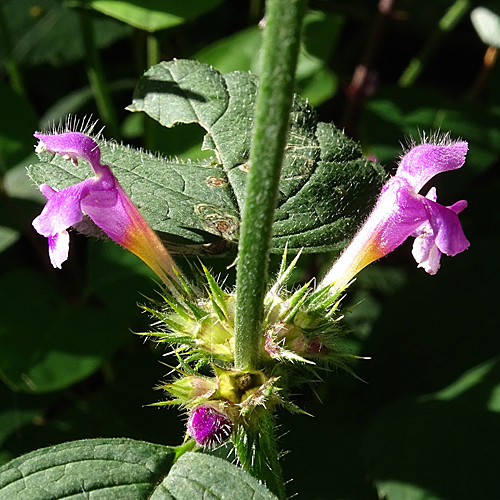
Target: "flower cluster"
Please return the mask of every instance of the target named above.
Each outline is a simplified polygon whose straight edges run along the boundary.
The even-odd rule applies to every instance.
[[[308,367],[303,374],[297,373],[295,379],[297,384],[312,377],[309,368],[318,363],[337,366],[350,371],[347,360],[354,357],[342,347],[341,339],[345,333],[339,322],[340,316],[338,300],[327,293],[329,288],[314,292],[309,283],[284,299],[285,294],[284,287],[292,272],[299,256],[287,265],[285,255],[279,277],[265,298],[265,323],[260,355],[263,369],[242,371],[234,368],[234,334],[236,294],[223,291],[207,269],[203,267],[204,285],[208,293],[202,298],[188,287],[186,296],[177,299],[166,292],[162,295],[164,302],[142,308],[158,320],[159,331],[142,334],[159,342],[174,345],[181,361],[181,377],[158,387],[169,393],[169,399],[156,405],[180,405],[189,410],[191,415],[200,408],[211,408],[202,414],[208,419],[218,421],[220,413],[230,419],[234,427],[254,428],[265,410],[270,410],[279,405],[294,406],[287,400],[284,382],[287,370],[293,365]],[[188,426],[189,433],[203,446],[205,438],[197,439],[195,431]],[[222,431],[214,442],[220,442]],[[199,374],[202,367],[205,375]]]
[[[309,282],[291,294],[285,289],[299,256],[287,265],[285,253],[277,279],[265,297],[265,319],[260,348],[261,369],[240,371],[234,368],[236,307],[236,293],[225,292],[203,265],[203,282],[195,287],[189,284],[176,269],[173,261],[165,248],[128,197],[107,165],[102,165],[100,149],[93,139],[84,134],[68,132],[54,135],[35,133],[40,142],[38,149],[56,153],[74,162],[85,159],[94,171],[95,176],[59,191],[44,183],[39,187],[48,201],[42,212],[33,222],[35,229],[49,240],[49,256],[54,267],[59,267],[67,259],[69,246],[68,229],[89,219],[112,239],[139,256],[153,269],[166,285],[159,302],[142,308],[158,320],[158,331],[143,334],[158,341],[174,345],[180,364],[177,370],[183,376],[159,387],[168,393],[170,399],[157,405],[181,405],[189,411],[187,432],[200,446],[213,447],[228,439],[237,428],[254,429],[262,414],[280,404],[292,406],[285,394],[291,379],[288,375],[291,369],[302,367],[304,375],[293,373],[297,383],[310,379],[316,364],[340,367],[352,373],[348,365],[349,359],[355,357],[345,350],[341,341],[346,331],[341,326],[340,294],[361,269],[399,246],[410,236],[414,237],[413,254],[418,264],[430,274],[437,273],[442,253],[453,256],[465,250],[469,245],[457,216],[468,204],[462,200],[448,207],[437,203],[436,189],[432,187],[424,197],[420,192],[426,183],[439,173],[460,168],[466,159],[467,143],[445,140],[437,144],[423,144],[413,147],[402,157],[395,175],[386,183],[372,212],[348,247],[316,289]]]

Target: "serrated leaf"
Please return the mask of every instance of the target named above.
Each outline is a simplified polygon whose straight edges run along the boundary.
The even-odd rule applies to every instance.
[[[156,497],[151,496],[169,470],[175,458],[175,448],[127,439],[94,439],[65,443],[55,446],[41,449],[20,457],[0,468],[0,497],[4,500],[38,500],[42,497],[53,500],[73,497],[113,500],[135,500],[155,498],[162,499],[170,499],[169,494],[160,494]]]
[[[42,498],[54,500],[80,497],[95,500],[224,500],[228,499],[249,500],[277,500],[261,483],[240,469],[217,457],[187,452],[174,463],[177,453],[176,448],[128,439],[90,439],[61,444],[38,450],[15,459],[0,468],[0,497],[4,500],[38,500]]]
[[[240,214],[245,202],[246,183],[255,101],[258,83],[257,78],[249,73],[233,72],[223,76],[212,67],[193,61],[172,61],[158,64],[146,72],[135,90],[131,111],[144,111],[164,126],[170,127],[178,123],[199,123],[207,132],[202,145],[204,150],[212,149],[217,157],[212,162],[202,161],[187,163],[163,159],[114,144],[102,144],[102,160],[109,164],[122,185],[149,223],[162,237],[173,251],[177,250],[185,254],[200,253],[220,254],[235,250],[239,231]],[[344,239],[351,234],[372,202],[385,175],[381,166],[363,158],[359,146],[330,124],[318,123],[316,115],[306,102],[296,96],[290,120],[289,138],[283,168],[274,227],[273,250],[281,253],[287,243],[290,250],[305,249],[310,252],[337,250],[343,246]],[[60,189],[89,177],[90,171],[83,161],[79,167],[74,167],[60,157],[45,153],[41,158],[45,162],[30,167],[29,174],[38,184],[46,182]]]

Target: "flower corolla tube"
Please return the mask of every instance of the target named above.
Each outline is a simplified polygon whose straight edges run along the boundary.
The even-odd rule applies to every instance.
[[[444,206],[438,203],[436,189],[432,186],[425,196],[419,194],[424,185],[439,173],[459,169],[464,163],[468,148],[467,142],[453,142],[446,139],[438,144],[426,143],[415,146],[402,156],[396,173],[384,186],[373,210],[348,247],[335,263],[319,286],[332,286],[331,293],[337,293],[343,290],[357,273],[369,264],[392,251],[411,236],[415,238],[412,253],[418,265],[431,275],[435,275],[440,266],[441,255],[455,256],[469,247],[469,242],[463,232],[458,214],[468,206],[465,200],[459,201],[450,206]]]
[[[105,233],[116,242],[141,258],[166,284],[170,284],[172,279],[176,280],[177,276],[172,259],[161,241],[129,198],[107,165],[101,164],[101,152],[95,140],[83,133],[71,132],[56,134],[43,134],[38,132],[33,135],[40,141],[37,147],[38,152],[46,150],[60,155],[76,164],[79,158],[86,160],[93,169],[95,176],[61,190],[57,190],[45,183],[40,186],[41,192],[48,200],[40,215],[34,219],[33,226],[38,233],[48,238],[50,261],[55,268],[61,268],[62,263],[68,259],[69,239],[68,229],[83,222],[85,214]]]

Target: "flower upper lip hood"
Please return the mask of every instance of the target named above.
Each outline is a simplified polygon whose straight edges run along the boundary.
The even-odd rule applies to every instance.
[[[33,225],[38,233],[48,238],[50,260],[54,267],[59,268],[68,257],[69,245],[68,229],[83,220],[85,214],[112,239],[138,256],[149,265],[167,285],[173,280],[178,280],[174,262],[158,237],[144,219],[127,195],[107,165],[101,164],[101,153],[98,145],[94,139],[82,133],[72,132],[57,134],[43,134],[38,132],[33,135],[40,140],[36,151],[45,150],[56,153],[76,164],[79,158],[86,160],[93,169],[95,176],[59,191],[46,184],[41,184],[40,189],[48,201],[40,215],[34,219]]]
[[[459,169],[464,163],[468,148],[467,142],[450,142],[447,144],[423,144],[412,147],[401,159],[395,177],[406,179],[413,191],[417,193],[423,188],[426,183],[439,173]]]
[[[36,132],[32,135],[40,141],[36,150],[45,150],[59,154],[65,158],[70,160],[76,164],[79,158],[86,160],[92,167],[97,176],[104,173],[107,167],[101,164],[100,160],[101,156],[100,148],[94,139],[87,135],[82,133],[72,132],[57,134],[44,134]]]
[[[423,267],[429,274],[434,274],[439,270],[441,253],[454,256],[468,248],[470,244],[463,232],[458,215],[467,205],[466,201],[462,200],[450,206],[444,206],[438,203],[435,188],[431,188],[425,197],[418,192],[438,173],[459,169],[464,163],[468,148],[467,142],[453,142],[446,140],[438,144],[422,144],[411,148],[401,159],[396,173],[383,187],[374,209],[348,247],[335,263],[322,282],[320,286],[332,285],[332,293],[337,293],[346,287],[355,275],[367,265],[398,247],[410,236],[415,237],[413,253],[419,267]]]

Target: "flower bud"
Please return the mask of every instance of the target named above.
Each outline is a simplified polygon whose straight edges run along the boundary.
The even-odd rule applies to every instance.
[[[201,446],[211,448],[221,444],[229,438],[233,431],[233,422],[229,417],[220,407],[216,408],[215,406],[207,404],[203,404],[193,408],[190,413],[187,425],[188,431],[191,437],[195,439],[196,443]]]
[[[170,383],[159,386],[176,399],[172,401],[176,404],[196,403],[201,400],[210,398],[217,391],[217,381],[213,378],[197,376],[187,376],[178,379]]]

